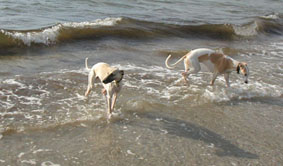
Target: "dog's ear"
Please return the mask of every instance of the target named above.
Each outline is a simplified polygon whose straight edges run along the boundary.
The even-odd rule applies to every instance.
[[[115,81],[115,77],[113,73],[110,74],[110,75],[105,78],[102,82],[105,84],[112,82],[114,79]]]
[[[240,64],[238,64],[237,66],[237,70],[236,68],[238,74],[240,74]]]
[[[124,76],[124,70],[120,70],[121,75]]]
[[[240,63],[238,64],[236,70],[238,75],[240,72]]]

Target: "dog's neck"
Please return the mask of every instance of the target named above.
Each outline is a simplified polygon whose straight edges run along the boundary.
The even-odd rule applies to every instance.
[[[115,80],[113,81],[116,86],[119,87],[121,80],[117,81]]]
[[[230,60],[231,60],[231,61],[233,65],[233,70],[237,70],[237,66],[238,66],[240,62],[228,56],[225,57]]]
[[[234,60],[233,64],[233,68],[236,72],[239,65],[240,62],[235,60]]]

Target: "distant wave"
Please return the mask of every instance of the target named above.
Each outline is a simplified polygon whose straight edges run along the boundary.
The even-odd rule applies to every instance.
[[[250,37],[254,37],[260,34],[266,34],[283,35],[283,17],[278,14],[271,14],[273,15],[262,16],[257,18],[253,21],[244,25],[222,24],[187,25],[171,24],[152,22],[144,21],[128,18],[112,18],[100,19],[90,22],[78,22],[60,23],[53,26],[32,30],[12,30],[0,29],[0,49],[18,47],[27,47],[39,45],[44,45],[48,46],[71,41],[82,40],[99,39],[107,37],[132,38],[137,39],[146,39],[166,37],[171,36],[180,37],[203,38],[210,38],[222,40],[232,40]]]
[[[78,23],[74,22],[58,24],[53,26],[34,30],[24,30],[20,31],[12,30],[8,30],[0,29],[0,48],[7,47],[21,46],[25,46],[40,45],[40,44],[47,45],[51,45],[60,42],[82,38],[86,38],[95,35],[95,31],[107,27],[116,25],[119,21],[123,20],[120,18],[107,18],[103,20],[99,19],[92,22],[82,22]]]

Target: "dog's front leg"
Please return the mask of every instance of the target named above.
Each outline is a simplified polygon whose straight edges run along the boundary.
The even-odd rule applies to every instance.
[[[226,83],[226,87],[230,87],[229,78],[229,73],[225,73],[224,76]]]
[[[188,73],[186,72],[182,72],[182,76],[185,83],[188,83],[187,76],[188,78]]]
[[[107,92],[105,88],[104,87],[101,91],[101,92],[105,97],[107,94]]]
[[[216,79],[218,75],[218,72],[214,72],[212,78],[212,79],[210,83],[211,86],[213,86]]]
[[[187,78],[189,74],[188,75],[189,69],[189,61],[185,59],[184,62],[184,66],[185,70],[186,71],[182,72],[182,76],[185,83],[189,83],[188,82]]]
[[[111,107],[112,103],[112,97],[108,92],[106,96],[107,102],[107,115],[108,119],[110,119],[112,115],[112,111]]]
[[[114,93],[113,96],[112,101],[111,110],[114,111],[114,107],[116,102],[117,97],[117,93]]]

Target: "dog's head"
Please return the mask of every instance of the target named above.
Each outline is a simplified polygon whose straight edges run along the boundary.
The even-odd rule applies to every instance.
[[[240,71],[244,76],[244,81],[247,85],[248,81],[249,71],[247,63],[243,62],[241,62],[237,65],[237,69],[236,69],[238,74],[240,74]]]
[[[114,71],[105,78],[102,82],[105,84],[109,83],[115,80],[115,81],[119,83],[123,78],[124,74],[124,71],[122,70],[116,70]]]

